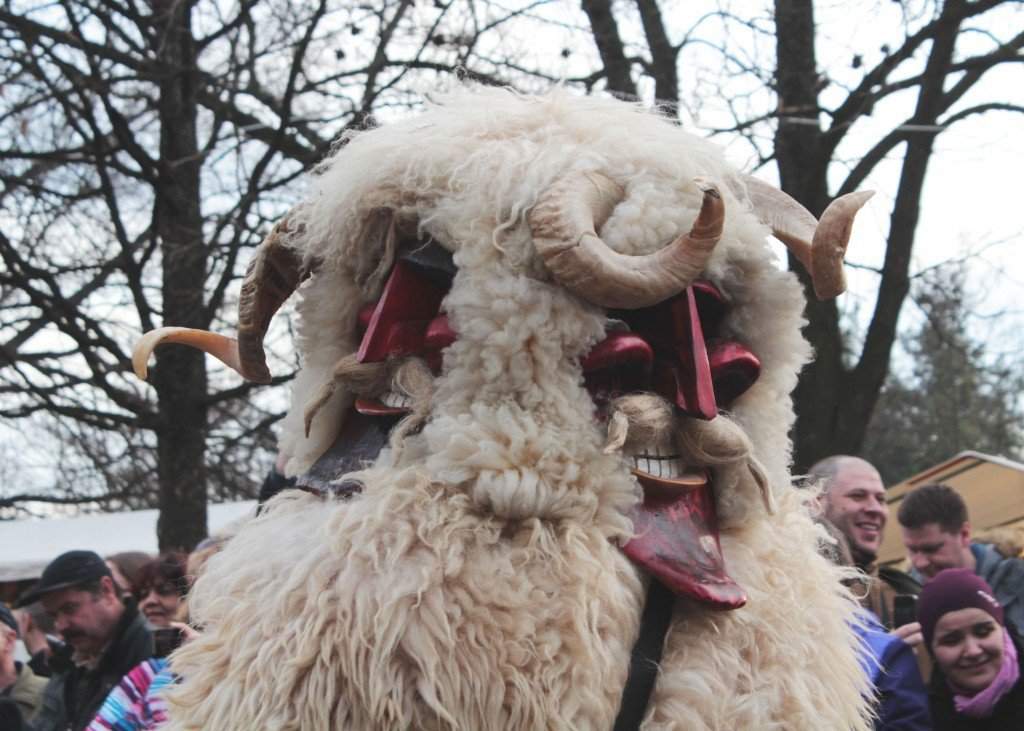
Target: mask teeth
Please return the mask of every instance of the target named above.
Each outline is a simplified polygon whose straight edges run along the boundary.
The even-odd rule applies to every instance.
[[[388,407],[397,408],[410,408],[412,403],[411,398],[405,395],[390,390],[381,397],[381,403]]]
[[[655,448],[650,452],[646,452],[633,456],[635,470],[657,477],[671,479],[682,477],[686,471],[686,466],[678,455],[664,453]]]

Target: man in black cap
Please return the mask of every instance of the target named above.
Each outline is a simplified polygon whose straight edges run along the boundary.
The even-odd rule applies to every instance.
[[[10,703],[18,709],[17,715],[25,719],[31,718],[37,710],[47,681],[43,678],[37,677],[29,667],[15,660],[15,649],[20,632],[18,623],[9,608],[0,601],[0,700],[5,704]],[[8,728],[0,724],[0,728]]]
[[[123,601],[107,566],[100,556],[90,551],[70,551],[58,557],[46,567],[38,584],[18,600],[19,607],[39,600],[54,621],[56,631],[62,635],[68,646],[70,656],[54,656],[50,661],[52,675],[45,689],[41,707],[31,725],[32,731],[80,731],[88,726],[108,693],[130,669],[153,654],[153,639],[133,600]]]

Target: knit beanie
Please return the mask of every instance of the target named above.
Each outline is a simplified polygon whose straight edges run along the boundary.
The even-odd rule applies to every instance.
[[[931,651],[932,638],[936,624],[942,616],[950,612],[968,608],[981,609],[1002,625],[1004,621],[1003,608],[993,595],[993,591],[986,581],[969,569],[944,569],[925,585],[919,597],[917,613],[926,647]]]

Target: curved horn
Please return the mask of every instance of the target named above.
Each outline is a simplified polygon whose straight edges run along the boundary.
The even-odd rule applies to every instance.
[[[238,335],[238,340],[207,331],[180,327],[164,327],[146,333],[133,349],[132,360],[134,371],[139,378],[146,379],[148,361],[154,349],[160,344],[173,343],[188,345],[214,356],[248,380],[260,383],[268,383],[271,377],[266,361],[262,343],[272,317],[303,279],[311,273],[302,269],[300,257],[295,250],[283,244],[283,238],[288,232],[288,216],[276,225],[257,250],[248,268],[240,293]]]
[[[769,226],[776,238],[783,242],[811,275],[816,295],[819,299],[830,299],[845,291],[846,285],[842,265],[856,213],[874,193],[870,191],[862,191],[846,194],[834,200],[825,210],[820,222],[802,205],[786,193],[759,179],[744,175],[747,192],[756,213],[762,222]]]
[[[293,248],[284,245],[283,241],[289,230],[289,217],[277,223],[257,251],[249,266],[241,288],[238,313],[238,343],[240,372],[246,379],[262,383],[270,382],[271,378],[263,348],[263,340],[273,316],[304,279],[310,275],[312,271],[303,271],[301,258]]]
[[[827,299],[838,295],[845,291],[846,283],[843,268],[843,262],[856,214],[865,203],[874,195],[874,191],[858,191],[841,196],[833,201],[823,213],[813,236],[811,250],[811,273],[816,295],[819,299]]]
[[[232,338],[206,331],[190,328],[168,326],[149,331],[134,346],[132,354],[132,365],[136,376],[142,380],[146,380],[148,376],[148,361],[155,348],[161,344],[172,343],[187,345],[212,355],[235,371],[242,374],[237,341]]]
[[[641,256],[624,255],[610,249],[596,233],[625,194],[622,187],[601,173],[570,173],[556,181],[542,195],[528,217],[535,248],[554,278],[575,294],[593,303],[610,308],[634,309],[654,305],[684,290],[703,270],[721,235],[724,222],[724,203],[716,186],[704,180],[695,181],[704,193],[700,212],[690,231],[657,252]]]

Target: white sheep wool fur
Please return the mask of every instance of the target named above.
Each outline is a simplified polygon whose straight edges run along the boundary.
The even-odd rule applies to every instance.
[[[280,731],[407,729],[612,729],[620,703],[649,579],[619,551],[633,531],[629,513],[641,492],[623,456],[605,453],[605,432],[582,380],[580,358],[605,335],[607,313],[554,282],[534,251],[527,216],[545,188],[568,171],[602,171],[627,191],[599,233],[610,247],[626,254],[651,253],[691,227],[702,200],[696,176],[718,182],[725,202],[725,231],[703,275],[718,286],[731,306],[725,328],[762,360],[761,378],[730,406],[730,417],[747,433],[778,506],[770,515],[757,491],[725,469],[714,477],[725,565],[750,598],[745,607],[724,613],[678,598],[643,729],[868,729],[872,715],[852,629],[857,602],[841,584],[841,571],[821,557],[806,494],[791,487],[789,430],[794,420],[790,394],[811,351],[801,336],[803,298],[797,279],[779,267],[762,226],[745,200],[742,180],[716,147],[641,106],[557,90],[537,97],[480,88],[460,88],[409,119],[352,135],[316,172],[289,244],[319,269],[297,292],[302,366],[281,441],[292,474],[306,470],[337,434],[352,397],[341,388],[304,431],[303,410],[339,358],[356,350],[356,312],[380,293],[364,276],[385,247],[374,220],[385,210],[450,249],[458,270],[443,305],[458,339],[445,350],[424,424],[357,474],[364,492],[349,501],[286,490],[212,559],[193,589],[190,607],[204,634],[173,655],[172,665],[183,681],[169,693],[170,731],[234,729]]]

